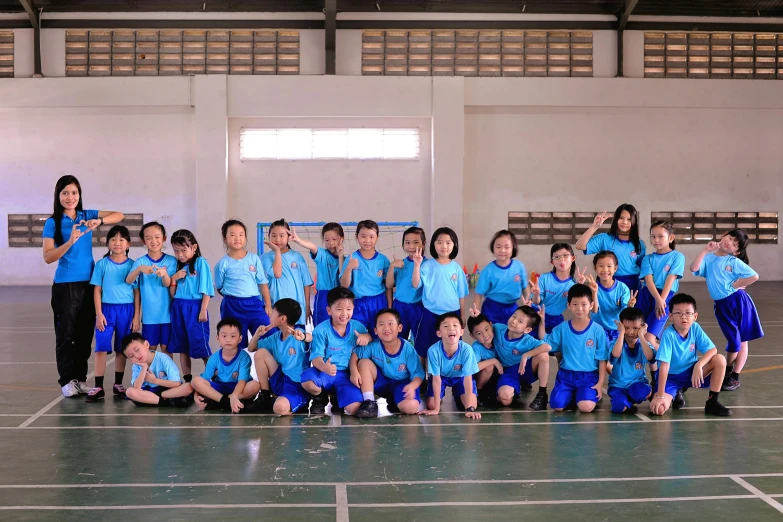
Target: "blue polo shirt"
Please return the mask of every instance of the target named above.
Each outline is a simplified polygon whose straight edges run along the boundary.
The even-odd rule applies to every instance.
[[[90,280],[94,265],[92,250],[92,230],[80,237],[58,261],[53,283],[86,282]],[[63,244],[70,239],[73,226],[81,221],[87,221],[98,218],[98,210],[87,210],[85,211],[78,211],[75,220],[65,215],[62,216],[61,225]],[[54,217],[46,219],[41,237],[54,239],[55,227]],[[54,245],[58,247],[62,245]]]

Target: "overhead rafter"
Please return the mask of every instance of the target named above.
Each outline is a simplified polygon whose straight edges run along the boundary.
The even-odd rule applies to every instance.
[[[32,0],[18,0],[28,15],[31,24],[34,29],[39,29],[40,27],[39,13]]]
[[[325,75],[336,75],[336,34],[337,24],[336,20],[337,8],[337,0],[325,0],[325,6],[324,10],[325,18]]]
[[[639,0],[626,0],[625,5],[623,11],[619,17],[618,31],[623,31],[625,28],[633,11],[637,5]]]
[[[34,31],[34,76],[42,76],[41,52],[40,31],[40,17],[39,12],[32,0],[18,0],[28,15],[32,27]]]

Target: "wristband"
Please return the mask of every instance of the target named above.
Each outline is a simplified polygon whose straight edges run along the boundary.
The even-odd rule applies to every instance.
[[[472,406],[465,409],[466,412],[475,412],[476,410],[476,408]]]
[[[104,220],[102,217],[100,219],[99,217],[100,225],[104,225]]]

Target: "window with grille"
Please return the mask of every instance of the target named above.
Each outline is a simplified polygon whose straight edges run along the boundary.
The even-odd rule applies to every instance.
[[[0,78],[12,78],[14,75],[14,31],[0,31]]]
[[[363,34],[362,51],[362,75],[428,76],[531,76],[546,77],[593,76],[593,43],[592,32],[573,31],[473,30],[364,30]]]
[[[144,76],[204,74],[244,74],[268,75],[299,74],[300,53],[299,32],[286,30],[68,30],[66,34],[66,76]]]
[[[555,243],[562,243],[575,244],[579,238],[593,223],[595,216],[602,212],[508,212],[508,230],[514,234],[520,244],[545,245],[551,245]],[[604,223],[597,233],[608,232],[613,218],[609,217]]]
[[[783,79],[783,34],[757,33],[670,33],[646,32],[644,40],[644,77],[693,78],[779,79]]]
[[[754,243],[767,244],[778,244],[778,212],[652,212],[651,217],[651,223],[661,220],[669,222],[673,228],[677,242],[683,244],[702,244],[712,241],[717,241],[726,232],[736,228],[742,229]]]
[[[42,235],[45,222],[52,214],[8,214],[8,247],[42,247],[43,240]],[[138,247],[144,246],[139,234],[144,221],[143,214],[125,214],[124,219],[118,224],[126,226],[129,230],[131,239],[131,246]],[[105,246],[108,233],[112,225],[103,225],[92,232],[92,247]]]

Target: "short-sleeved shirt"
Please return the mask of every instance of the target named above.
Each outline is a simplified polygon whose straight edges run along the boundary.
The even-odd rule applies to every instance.
[[[367,329],[360,323],[351,319],[346,327],[345,333],[342,337],[337,333],[332,325],[331,319],[321,323],[314,328],[312,335],[313,338],[311,343],[310,358],[311,362],[319,357],[323,358],[324,362],[331,358],[331,364],[334,364],[338,370],[343,370],[348,369],[351,355],[356,347],[356,332],[363,334],[367,334]]]
[[[323,248],[318,248],[317,253],[310,255],[316,267],[317,279],[315,288],[319,291],[328,291],[340,285],[339,278],[340,270],[339,261],[339,257],[328,250]]]
[[[428,363],[427,372],[429,375],[445,377],[458,377],[471,376],[479,371],[473,350],[467,343],[460,341],[456,352],[449,357],[445,351],[442,340],[431,346],[428,350]]]
[[[201,299],[203,295],[214,297],[214,286],[212,274],[208,262],[202,257],[198,257],[194,265],[195,273],[190,273],[189,264],[185,264],[182,269],[186,271],[186,276],[177,281],[177,287],[174,297],[177,299]]]
[[[641,263],[646,253],[646,247],[644,242],[640,240],[640,247],[638,251],[632,242],[620,239],[607,233],[602,233],[594,236],[588,241],[587,247],[584,251],[584,254],[595,254],[602,251],[610,251],[614,253],[618,260],[617,276],[630,276],[639,275]]]
[[[133,289],[137,287],[137,283],[128,284],[125,280],[130,273],[134,263],[132,259],[128,258],[123,263],[117,263],[113,261],[108,257],[104,257],[96,263],[90,282],[91,285],[97,286],[101,286],[101,299],[102,303],[111,304],[128,304],[134,302]]]
[[[659,254],[656,252],[646,256],[643,260],[640,274],[640,278],[644,278],[648,275],[652,275],[654,283],[657,289],[663,289],[666,279],[670,274],[676,276],[670,291],[672,295],[678,292],[679,284],[679,279],[683,276],[685,264],[685,255],[673,249],[672,251],[664,254]]]
[[[545,343],[525,333],[521,337],[514,339],[510,339],[507,326],[503,325],[492,325],[496,332],[494,337],[500,341],[495,344],[495,350],[499,361],[504,367],[519,366],[523,354],[538,347]]]
[[[506,304],[514,303],[521,297],[523,289],[527,287],[528,281],[527,271],[523,263],[513,258],[507,267],[500,267],[495,260],[488,264],[481,270],[475,292],[485,297],[494,301]]]
[[[79,238],[58,261],[53,283],[63,283],[89,281],[91,277],[94,265],[92,249],[92,231],[89,231]],[[61,230],[64,244],[70,239],[73,226],[82,221],[98,219],[98,210],[77,211],[75,220],[63,214],[61,221]],[[55,239],[55,226],[54,217],[46,219],[41,237]],[[54,245],[58,247],[62,245]]]
[[[229,361],[224,360],[222,352],[222,348],[210,356],[201,377],[209,381],[224,383],[236,383],[240,380],[248,382],[252,379],[250,372],[252,362],[249,354],[244,349],[239,349],[233,358]]]
[[[411,283],[413,272],[415,265],[409,256],[403,260],[403,268],[394,268],[395,286],[395,292],[394,296],[398,301],[411,304],[422,302],[423,289],[421,285],[417,288],[414,288]]]
[[[260,258],[268,279],[271,299],[273,303],[283,298],[290,298],[296,300],[301,306],[302,314],[296,324],[304,324],[306,319],[306,305],[305,301],[304,288],[313,285],[313,280],[304,258],[298,251],[290,250],[282,255],[282,274],[280,278],[274,277],[273,266],[276,255],[274,251],[265,252]]]
[[[279,331],[274,334],[258,341],[258,348],[262,348],[269,351],[274,359],[282,369],[283,373],[289,377],[293,382],[301,382],[301,373],[309,366],[307,358],[305,342],[297,340],[293,335],[289,335],[285,340]]]
[[[351,282],[349,287],[357,299],[365,297],[373,297],[385,293],[386,289],[385,282],[390,263],[386,256],[376,251],[374,255],[371,259],[365,259],[358,250],[344,259],[342,270],[344,273],[352,257],[359,260],[359,266],[351,271]]]
[[[710,252],[703,259],[699,270],[692,274],[696,276],[705,277],[708,291],[713,300],[718,300],[723,299],[731,295],[737,291],[732,285],[738,279],[757,276],[757,272],[741,260],[731,255],[718,256]]]
[[[591,320],[588,326],[582,331],[575,330],[570,320],[560,324],[547,336],[546,341],[551,347],[551,352],[561,351],[563,356],[561,368],[571,371],[590,372],[598,370],[600,361],[607,361],[609,357],[606,334],[601,326]]]
[[[571,287],[577,283],[571,276],[564,280],[559,279],[553,271],[540,275],[539,281],[540,295],[541,303],[545,305],[545,310],[547,315],[561,315],[565,310],[568,303],[568,292]]]
[[[482,343],[478,341],[474,341],[471,346],[477,363],[488,360],[498,358],[494,349],[495,342],[493,339],[493,349],[487,349]]]
[[[168,288],[163,286],[162,279],[155,274],[149,274],[140,273],[137,282],[140,288],[141,300],[142,322],[147,325],[154,324],[166,324],[171,322],[170,315],[171,296]],[[170,277],[177,271],[177,261],[175,257],[164,253],[161,258],[154,260],[147,254],[137,259],[133,264],[131,272],[141,266],[154,266],[165,269]]]
[[[154,351],[154,361],[149,365],[148,371],[154,374],[157,379],[179,382],[181,381],[179,370],[177,366],[169,356],[159,351]],[[137,378],[144,378],[144,375],[140,376],[142,366],[133,363],[132,369],[131,386],[133,386]],[[142,389],[154,388],[156,386],[145,381],[142,385]]]
[[[220,259],[214,269],[216,289],[223,295],[243,298],[260,296],[258,285],[269,283],[262,267],[260,258],[255,253],[247,252],[243,259],[234,259],[227,255]]]
[[[638,339],[633,347],[629,347],[625,341],[623,341],[623,348],[620,357],[615,358],[610,355],[610,362],[612,365],[612,371],[609,377],[608,386],[611,387],[628,388],[633,384],[641,382],[647,382],[647,378],[645,370],[645,366],[648,362]],[[650,348],[654,351],[653,347],[650,344]]]
[[[422,262],[420,269],[420,279],[419,286],[423,287],[422,302],[424,307],[435,315],[439,315],[460,309],[460,299],[464,298],[469,292],[465,275],[461,266],[454,261],[444,265],[433,259],[428,259]]]
[[[699,359],[697,352],[703,354],[715,347],[715,345],[703,330],[699,324],[694,322],[685,337],[681,336],[672,324],[666,328],[661,337],[656,359],[660,362],[665,362],[670,364],[669,374],[678,374],[690,369]]]
[[[393,380],[410,380],[417,378],[425,379],[425,374],[416,351],[408,341],[400,339],[400,349],[394,354],[388,353],[380,339],[375,339],[365,347],[357,347],[355,351],[359,359],[368,359],[372,360],[384,376]]]
[[[616,279],[610,288],[605,288],[598,279],[597,281],[598,289],[597,296],[599,308],[597,313],[592,314],[592,319],[606,330],[616,330],[617,328],[615,321],[619,319],[620,312],[627,307],[631,294],[629,288],[622,282]]]

